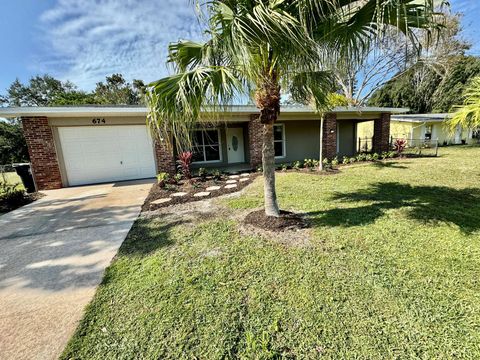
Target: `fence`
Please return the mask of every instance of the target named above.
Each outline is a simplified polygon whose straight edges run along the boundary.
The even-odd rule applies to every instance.
[[[363,138],[358,138],[357,145],[357,153],[360,153],[365,152],[365,153],[374,151],[373,150],[373,138],[370,138],[367,137]]]
[[[406,141],[405,150],[401,153],[415,156],[438,156],[438,148],[439,144],[438,140],[424,139],[413,139],[395,138],[391,138],[390,144],[391,150],[396,150],[395,145],[397,141]]]

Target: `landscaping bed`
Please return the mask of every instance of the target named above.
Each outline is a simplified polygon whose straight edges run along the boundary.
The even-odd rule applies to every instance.
[[[155,210],[162,207],[210,198],[238,191],[248,185],[257,177],[258,173],[244,173],[236,175],[220,175],[215,177],[211,176],[199,177],[194,177],[188,180],[170,181],[167,183],[158,182],[152,188],[142,208],[143,211]]]
[[[23,206],[31,203],[39,199],[45,195],[37,192],[35,193],[28,194],[23,191],[15,191],[15,193],[4,194],[0,194],[0,215],[7,213]]]

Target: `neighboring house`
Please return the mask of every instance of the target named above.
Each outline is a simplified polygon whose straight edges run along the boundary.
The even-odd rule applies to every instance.
[[[459,127],[452,135],[444,124],[448,118],[449,114],[402,114],[400,115],[393,115],[391,118],[390,132],[391,138],[403,138],[413,142],[428,140],[438,141],[438,145],[467,144],[477,143],[480,137],[479,131],[469,131]],[[363,123],[359,130],[359,138],[368,138],[373,136],[373,124],[369,123]]]
[[[175,151],[168,146],[166,141],[153,138],[145,125],[147,109],[143,107],[112,107],[90,106],[85,107],[17,108],[0,108],[0,117],[21,117],[29,150],[33,174],[38,190],[55,189],[68,186],[154,177],[159,172],[175,172]],[[233,171],[254,169],[261,164],[262,126],[258,118],[258,110],[251,106],[233,106],[218,118],[222,120],[212,124],[205,122],[205,126],[194,131],[194,167],[217,168]],[[353,155],[357,150],[357,128],[364,122],[373,122],[373,149],[378,153],[389,149],[390,119],[392,113],[404,113],[408,109],[376,108],[342,108],[335,109],[325,115],[323,134],[323,155],[331,160],[336,156]],[[320,116],[307,107],[284,107],[274,130],[276,163],[287,163],[307,158],[318,159],[320,150]]]

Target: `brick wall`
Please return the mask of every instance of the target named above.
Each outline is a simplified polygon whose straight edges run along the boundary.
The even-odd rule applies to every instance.
[[[175,159],[174,155],[174,151],[172,147],[167,145],[164,140],[160,140],[157,136],[154,141],[155,141],[155,150],[157,169],[157,173],[164,172],[171,174],[169,175],[174,175],[176,172]]]
[[[331,161],[337,154],[337,121],[336,114],[332,113],[326,114],[324,119],[323,136],[323,158],[327,158]]]
[[[262,164],[262,160],[263,126],[260,121],[258,114],[250,114],[250,120],[248,124],[249,150],[250,164],[252,168],[256,168]]]
[[[59,165],[56,152],[52,128],[49,126],[47,117],[23,117],[22,121],[24,133],[28,147],[30,158],[33,176],[36,184],[37,190],[46,190],[62,188],[62,183]]]
[[[373,151],[379,154],[382,152],[390,150],[389,149],[390,123],[390,119],[391,115],[388,113],[382,113],[379,119],[374,119],[374,126],[373,147]]]

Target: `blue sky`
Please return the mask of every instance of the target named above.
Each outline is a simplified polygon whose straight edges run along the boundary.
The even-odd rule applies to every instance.
[[[17,77],[22,81],[27,81],[32,75],[47,73],[64,80],[70,80],[83,89],[90,90],[107,75],[117,72],[124,74],[129,81],[135,78],[151,81],[166,75],[168,71],[165,65],[166,49],[169,42],[181,38],[200,39],[199,26],[194,15],[194,11],[188,0],[14,0],[2,1],[0,15],[0,28],[2,35],[2,49],[0,57],[0,95]],[[451,0],[453,11],[464,12],[465,38],[474,44],[471,52],[480,56],[480,2],[476,0]]]

